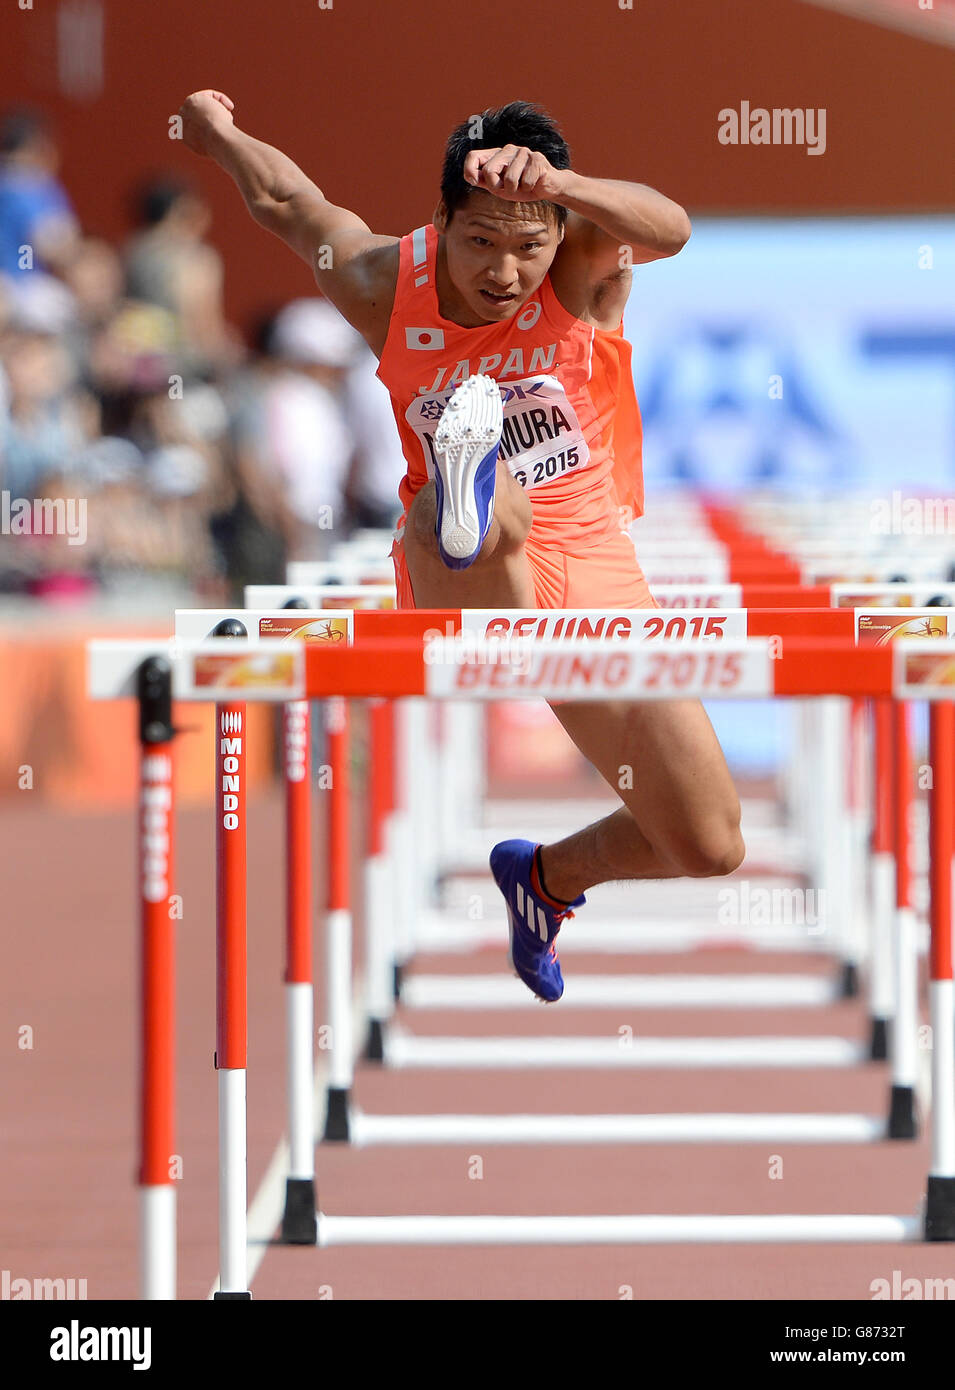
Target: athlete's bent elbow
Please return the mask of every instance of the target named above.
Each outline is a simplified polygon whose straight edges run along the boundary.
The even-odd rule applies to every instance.
[[[283,227],[282,205],[278,203],[272,198],[267,196],[258,198],[247,203],[248,209],[254,221],[268,231],[281,235]]]
[[[676,221],[664,252],[664,256],[672,256],[677,254],[686,244],[690,238],[692,231],[692,226],[689,216],[680,208],[680,214]]]

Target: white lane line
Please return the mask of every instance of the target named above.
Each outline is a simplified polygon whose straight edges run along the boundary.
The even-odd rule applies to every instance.
[[[444,1144],[520,1144],[791,1143],[873,1143],[885,1139],[886,1125],[884,1117],[850,1114],[751,1113],[544,1115],[511,1114],[505,1115],[459,1114],[410,1115],[369,1114],[353,1109],[352,1137],[356,1146]]]
[[[385,1064],[397,1068],[539,1069],[562,1068],[642,1068],[661,1067],[729,1068],[852,1067],[868,1059],[868,1052],[853,1040],[833,1036],[813,1037],[747,1037],[653,1038],[624,1036],[592,1037],[499,1037],[479,1038],[413,1035],[392,1027],[385,1043]]]
[[[507,1216],[487,1215],[453,1216],[319,1216],[320,1246],[386,1244],[417,1245],[593,1244],[804,1243],[879,1243],[919,1241],[922,1227],[918,1217],[883,1215],[832,1215],[676,1215]]]
[[[761,1008],[819,1006],[836,1002],[838,993],[835,980],[813,975],[777,974],[723,975],[683,974],[639,975],[576,975],[568,982],[561,1007],[748,1007]],[[422,1009],[502,1009],[536,1007],[537,1000],[521,981],[500,971],[497,975],[465,975],[415,974],[406,979],[402,987],[402,1005]]]

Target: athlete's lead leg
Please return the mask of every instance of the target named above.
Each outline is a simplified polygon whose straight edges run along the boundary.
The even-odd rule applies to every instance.
[[[739,800],[719,743],[702,704],[694,700],[676,701],[561,703],[553,710],[575,743],[625,803],[619,810],[559,843],[541,848],[541,862],[547,891],[568,902],[595,884],[612,880],[722,875],[733,871],[742,861],[745,851],[739,827]]]

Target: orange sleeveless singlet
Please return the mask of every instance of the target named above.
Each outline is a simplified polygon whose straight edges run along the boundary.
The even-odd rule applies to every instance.
[[[377,374],[389,391],[408,470],[398,489],[403,509],[392,548],[400,607],[415,606],[401,536],[411,499],[434,474],[433,434],[445,405],[456,388],[473,374],[486,374],[498,381],[504,402],[504,427],[499,454],[530,496],[534,522],[525,546],[540,607],[654,607],[626,528],[643,511],[642,428],[631,372],[631,347],[623,337],[623,323],[610,332],[584,323],[562,308],[548,277],[515,317],[503,323],[466,328],[440,317],[436,287],[437,230],[429,225],[401,238],[395,302]]]

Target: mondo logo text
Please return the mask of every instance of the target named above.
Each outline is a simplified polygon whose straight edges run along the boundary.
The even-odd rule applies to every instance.
[[[222,735],[220,739],[222,818],[223,829],[234,830],[240,825],[238,816],[242,750],[242,715],[239,710],[221,711],[220,726]]]

